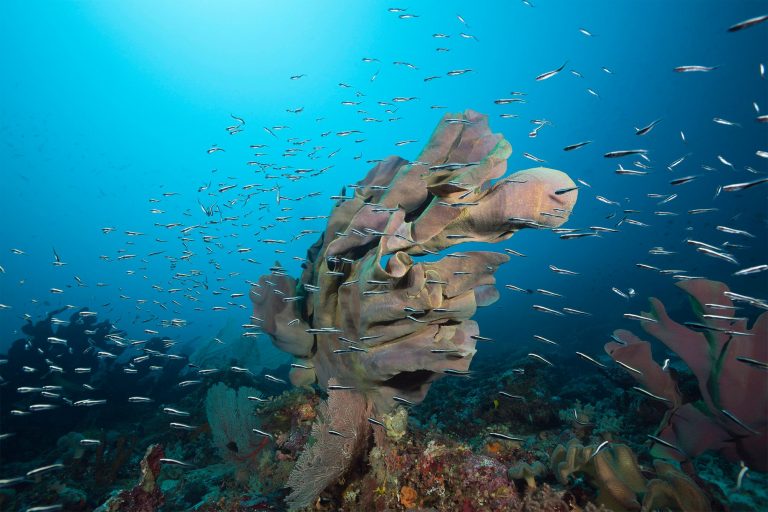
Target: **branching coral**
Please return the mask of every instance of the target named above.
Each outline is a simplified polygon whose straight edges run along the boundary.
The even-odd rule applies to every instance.
[[[626,344],[611,342],[604,347],[611,357],[641,372],[631,372],[646,390],[665,399],[669,409],[661,424],[659,437],[677,449],[659,443],[654,446],[654,453],[679,460],[699,455],[709,449],[718,450],[731,461],[742,460],[750,467],[764,471],[768,469],[768,373],[759,364],[768,361],[768,313],[763,313],[748,330],[746,318],[734,317],[733,295],[724,283],[700,279],[677,283],[689,296],[697,321],[681,325],[671,319],[660,300],[650,298],[652,312],[643,314],[655,320],[642,322],[643,329],[663,343],[685,361],[697,379],[702,398],[702,402],[682,404],[682,398],[670,374],[662,370],[652,359],[650,345],[627,331],[618,331],[614,334]]]
[[[309,250],[301,279],[289,278],[277,262],[271,276],[263,276],[251,291],[255,317],[279,348],[295,356],[298,364],[291,370],[291,381],[297,385],[316,383],[327,390],[331,378],[360,396],[359,410],[370,409],[376,418],[388,414],[401,402],[420,403],[433,381],[446,373],[468,371],[480,327],[470,319],[478,307],[489,305],[498,299],[493,273],[510,258],[497,252],[472,252],[448,254],[436,261],[419,261],[420,256],[431,255],[463,242],[499,242],[521,229],[556,227],[567,221],[578,194],[571,179],[559,171],[539,168],[522,171],[492,183],[504,175],[512,146],[499,134],[492,134],[485,116],[469,110],[463,114],[446,114],[416,162],[393,156],[381,162],[354,186],[354,195],[339,201],[330,215],[325,232]],[[305,480],[297,475],[292,483]]]

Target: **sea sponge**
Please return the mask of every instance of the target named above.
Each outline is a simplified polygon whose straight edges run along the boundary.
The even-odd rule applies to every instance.
[[[300,358],[301,367],[291,369],[291,381],[303,385],[316,381],[325,390],[331,377],[354,388],[371,402],[376,416],[392,411],[399,403],[394,396],[416,404],[423,400],[432,382],[447,373],[468,371],[480,327],[470,319],[478,308],[497,301],[494,272],[510,258],[503,253],[478,251],[449,254],[436,261],[420,261],[417,257],[433,254],[464,242],[500,242],[523,228],[552,228],[566,222],[579,194],[571,178],[558,170],[538,168],[517,172],[503,179],[512,147],[503,137],[490,131],[487,116],[469,110],[462,114],[446,114],[416,161],[410,162],[395,156],[383,160],[353,186],[354,194],[338,201],[331,212],[324,233],[309,250],[300,279],[289,277],[277,262],[272,275],[262,276],[249,294],[254,305],[254,319],[280,349]]]
[[[570,475],[581,474],[598,492],[597,504],[615,512],[632,511],[648,511],[669,509],[694,512],[705,512],[710,510],[709,500],[693,481],[673,465],[658,460],[654,461],[656,476],[648,482],[642,474],[635,454],[627,445],[615,443],[604,446],[596,454],[594,446],[582,446],[577,440],[571,440],[567,446],[559,445],[554,449],[550,458],[552,470],[560,483],[567,486]]]
[[[646,511],[670,509],[686,512],[709,512],[711,508],[709,500],[701,489],[697,486],[693,480],[671,464],[660,460],[654,460],[654,465],[657,477],[649,481],[643,501],[642,509]]]

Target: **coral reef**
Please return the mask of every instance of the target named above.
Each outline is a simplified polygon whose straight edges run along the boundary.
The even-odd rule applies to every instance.
[[[652,358],[650,344],[623,330],[616,331],[615,336],[625,344],[613,341],[605,345],[605,350],[612,358],[636,370],[629,373],[648,391],[666,403],[669,408],[661,424],[658,435],[666,444],[656,443],[653,450],[659,456],[685,461],[711,449],[717,450],[733,462],[744,461],[749,467],[764,471],[768,470],[768,373],[758,365],[768,360],[768,313],[762,313],[748,330],[746,317],[734,317],[733,295],[724,283],[700,279],[676,283],[688,294],[697,321],[680,324],[672,320],[659,300],[650,298],[652,312],[642,314],[653,320],[641,322],[642,329],[663,343],[686,363],[697,379],[702,400],[692,403],[682,403],[682,398],[670,373],[663,370]]]

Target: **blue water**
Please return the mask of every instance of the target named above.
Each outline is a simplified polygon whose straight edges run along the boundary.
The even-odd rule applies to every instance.
[[[735,290],[758,294],[766,289],[766,274],[731,279],[732,265],[700,255],[681,241],[688,236],[717,244],[727,240],[752,246],[736,253],[743,267],[765,263],[766,191],[758,188],[713,198],[717,185],[758,178],[742,168],[767,169],[754,150],[766,149],[766,127],[754,121],[753,101],[767,109],[766,84],[757,71],[767,39],[764,26],[732,34],[724,27],[755,13],[762,3],[684,2],[670,9],[661,1],[617,9],[610,4],[561,2],[491,6],[442,3],[408,9],[420,18],[403,20],[380,5],[351,2],[323,8],[306,3],[264,4],[153,3],[58,2],[32,9],[27,3],[12,3],[3,22],[3,39],[2,126],[5,212],[2,302],[13,307],[0,313],[4,344],[11,340],[24,312],[35,316],[61,304],[88,306],[127,330],[133,322],[174,316],[150,303],[154,299],[168,304],[169,297],[149,286],[174,287],[174,272],[199,268],[211,284],[242,292],[277,258],[293,272],[313,236],[286,245],[282,256],[257,241],[262,238],[290,239],[301,229],[322,229],[322,221],[300,222],[298,216],[327,214],[329,196],[363,176],[371,165],[364,162],[394,154],[413,159],[444,111],[429,108],[444,104],[449,112],[471,108],[490,114],[492,129],[502,132],[515,148],[508,165],[513,171],[537,165],[521,156],[526,151],[594,187],[583,191],[568,227],[613,226],[621,217],[604,219],[617,209],[594,200],[599,194],[644,213],[634,216],[651,227],[626,226],[599,239],[564,241],[547,232],[523,232],[501,245],[526,253],[501,269],[498,282],[553,290],[567,295],[567,305],[594,313],[594,318],[569,322],[618,326],[624,309],[639,310],[644,301],[628,306],[610,288],[634,288],[639,296],[675,296],[670,279],[634,268],[639,261],[730,282]],[[220,184],[277,186],[289,198],[320,190],[322,196],[288,204],[294,211],[280,212],[273,193],[257,194],[244,209],[240,203],[226,213],[240,219],[214,228],[223,246],[210,256],[198,239],[189,245],[195,256],[173,269],[164,256],[181,256],[178,229],[155,228],[154,223],[181,222],[184,226],[206,221],[195,199],[210,204],[224,200],[195,192],[210,181],[212,191]],[[530,298],[502,290],[502,301],[477,315],[485,331],[507,333],[510,321],[515,327],[514,344],[527,343],[539,320],[529,308]],[[247,312],[230,305],[230,311],[211,313],[209,308],[226,302],[203,292],[195,304],[183,299],[175,311],[196,326],[180,335],[184,339],[215,331],[227,314],[245,318]],[[617,161],[601,158],[604,151],[637,147],[649,149],[655,170],[646,177],[616,176]],[[320,176],[296,181],[266,179],[244,163],[253,159],[296,168],[334,167]],[[288,137],[308,140],[300,157],[280,158]],[[528,103],[499,106],[492,102],[514,91],[526,92]],[[711,73],[673,73],[673,67],[691,64],[721,66]],[[718,223],[755,233],[754,240],[716,232]],[[120,249],[139,256],[165,249],[142,265],[138,259],[114,261]],[[645,193],[676,193],[680,197],[662,208]],[[230,137],[223,128],[235,124],[230,113],[247,120],[243,132]],[[632,130],[660,117],[664,120],[649,134],[638,138]],[[529,138],[530,119],[551,119],[536,138]],[[569,61],[565,72],[538,83],[534,77]],[[386,108],[375,104],[399,96],[416,96],[420,99]],[[672,188],[668,180],[690,174],[702,175],[697,181]],[[364,131],[362,144],[332,133],[353,129]],[[252,158],[249,144],[268,143],[268,157]],[[581,276],[560,276],[548,270],[549,263],[580,272]],[[562,146],[589,139],[593,144],[566,154]],[[648,256],[653,245],[679,252],[672,256]],[[231,250],[252,246],[255,265]],[[689,216],[688,208],[720,208],[717,213]],[[288,125],[275,140],[262,126]],[[363,124],[358,107],[384,122]],[[677,217],[656,217],[650,212],[661,208],[682,214]],[[691,155],[671,173],[664,166],[685,154]],[[739,128],[712,123],[713,116],[742,124]],[[68,265],[53,267],[53,246]],[[472,68],[473,72],[448,78],[447,70]],[[324,146],[313,161],[304,156],[316,145]],[[406,138],[420,141],[401,148],[392,144]],[[734,164],[735,171],[718,162],[717,154]],[[205,154],[214,143],[227,153]],[[125,237],[125,230],[144,232],[144,237]],[[289,222],[274,223],[277,215],[293,216]],[[499,119],[502,112],[518,114],[518,119]],[[99,230],[106,225],[118,229],[106,236]],[[361,101],[361,106],[341,106],[344,100]],[[419,69],[391,64],[395,61],[410,62]],[[437,31],[451,35],[449,39],[432,38]],[[50,287],[65,289],[65,294],[51,295]],[[12,255],[11,248],[21,248],[27,255]],[[135,299],[150,301],[137,310]],[[78,288],[74,275],[89,286]],[[303,106],[300,115],[285,111]],[[263,233],[258,226],[277,224]]]
[[[768,148],[765,124],[756,123],[752,102],[768,110],[766,82],[757,71],[768,40],[765,26],[727,34],[728,25],[760,13],[766,2],[576,2],[492,3],[437,2],[404,6],[373,2],[229,2],[220,6],[207,2],[6,2],[1,23],[0,135],[2,146],[4,224],[0,257],[0,302],[13,308],[0,311],[1,348],[15,338],[24,313],[36,317],[60,305],[87,306],[126,330],[157,326],[159,319],[185,318],[192,326],[172,334],[181,341],[213,335],[229,315],[245,319],[250,308],[246,295],[225,311],[211,312],[234,292],[242,292],[277,259],[294,274],[313,234],[281,247],[283,255],[257,241],[263,238],[290,239],[301,229],[322,229],[324,221],[302,222],[297,217],[329,213],[329,196],[362,177],[375,160],[394,154],[414,159],[444,112],[471,108],[490,115],[492,130],[502,132],[515,149],[508,165],[512,171],[538,165],[521,156],[527,151],[586,183],[568,227],[613,226],[622,217],[604,218],[619,209],[594,200],[598,194],[643,212],[634,216],[651,227],[625,226],[600,238],[565,241],[548,232],[522,232],[501,245],[527,253],[527,258],[515,258],[498,273],[499,283],[558,291],[568,299],[532,297],[502,289],[502,301],[477,315],[484,331],[506,341],[489,350],[524,350],[542,321],[579,347],[623,324],[621,312],[641,310],[648,295],[678,300],[671,278],[636,269],[638,261],[722,280],[745,294],[765,294],[767,273],[738,278],[729,277],[738,267],[700,254],[683,242],[687,236],[718,245],[727,240],[751,246],[734,251],[742,268],[766,262],[766,186],[714,198],[716,186],[759,178],[743,167],[765,174],[767,162],[754,153]],[[154,223],[192,225],[206,221],[196,199],[208,205],[236,197],[232,192],[211,196],[195,191],[209,181],[213,192],[221,184],[279,186],[282,196],[295,197],[318,190],[321,196],[277,205],[274,193],[262,193],[224,212],[239,219],[209,229],[222,245],[209,254],[197,235],[188,245],[194,257],[173,267],[167,258],[182,256],[179,229],[156,227]],[[616,160],[603,159],[602,152],[637,147],[649,149],[654,170],[645,177],[615,176]],[[333,167],[318,178],[267,180],[244,163],[254,159],[291,169]],[[172,275],[200,269],[210,285],[193,302],[152,289],[180,287]],[[592,318],[543,319],[528,306],[535,300],[566,305],[594,313]],[[513,91],[525,91],[527,103],[501,106],[492,103]],[[720,67],[710,73],[674,73],[673,67],[694,64]],[[752,232],[756,239],[727,235],[713,229],[721,224]],[[676,194],[680,197],[661,208],[646,193]],[[645,137],[634,136],[634,129],[661,117],[662,122]],[[689,174],[702,175],[697,181],[672,188],[668,180]],[[613,286],[638,292],[630,305],[610,290]],[[230,136],[231,113],[246,120],[243,132]],[[532,119],[550,120],[536,138],[528,138]],[[335,135],[336,131],[362,129],[362,143]],[[401,20],[386,7],[405,7],[419,18]],[[564,72],[539,83],[534,78],[567,62]],[[581,272],[579,276],[559,276],[548,269],[549,264]],[[375,103],[413,95],[419,99],[386,107]],[[562,147],[585,139],[594,143],[567,154]],[[684,213],[690,208],[718,208],[719,212],[694,216]],[[678,253],[671,256],[648,256],[655,245]],[[280,156],[287,146],[305,149],[297,157]],[[664,167],[685,154],[691,155],[671,173]],[[740,123],[741,128],[714,124],[713,116]],[[273,138],[262,127],[288,125]],[[68,265],[54,268],[52,247]],[[470,68],[473,72],[449,78],[446,71]],[[653,216],[659,208],[681,214],[676,217]],[[288,138],[310,139],[304,146],[289,146]],[[306,157],[313,146],[323,146],[313,161]],[[115,261],[122,249],[138,258]],[[419,142],[395,148],[394,141],[415,139]],[[734,164],[733,170],[718,162],[718,154]],[[169,312],[152,304],[153,299],[171,306]],[[500,119],[499,113],[519,114],[519,119]],[[249,150],[249,144],[269,144],[264,150]],[[215,143],[227,152],[205,153]],[[209,293],[221,285],[228,293],[216,296]],[[254,248],[248,255],[233,252],[239,247]],[[381,119],[381,123],[363,123],[363,116]],[[141,231],[144,236],[126,237],[124,231]],[[292,216],[286,223],[273,222],[279,215]],[[361,101],[360,106],[342,106],[341,101]],[[251,151],[267,151],[268,156],[253,158]],[[106,235],[99,229],[108,225],[117,231]],[[147,253],[166,252],[140,261]],[[392,61],[413,63],[415,70]],[[620,159],[625,168],[635,159]]]

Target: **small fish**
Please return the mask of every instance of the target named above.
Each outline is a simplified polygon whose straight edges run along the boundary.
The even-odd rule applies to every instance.
[[[731,26],[726,30],[729,32],[736,32],[750,27],[758,24],[768,19],[768,15],[761,15],[738,23]]]
[[[47,473],[52,471],[64,469],[64,464],[58,463],[36,468],[29,471],[26,474],[27,477],[31,477]]]
[[[186,417],[190,416],[190,412],[183,411],[168,407],[164,407],[161,411],[165,413],[174,416]]]
[[[514,395],[504,391],[499,391],[498,394],[507,398],[519,400],[526,401],[526,397],[519,395]]]
[[[633,386],[633,389],[654,399],[665,402],[671,402],[671,400],[667,399],[667,398],[656,395],[638,386]]]
[[[564,69],[568,62],[567,60],[563,65],[556,69],[551,71],[546,72],[541,74],[534,79],[537,81],[541,81],[546,80],[554,76],[560,72]]]
[[[579,189],[581,187],[577,186],[573,186],[575,187],[571,187],[563,188],[555,190],[555,195],[562,195]]]
[[[632,169],[625,169],[620,165],[619,164],[619,168],[615,170],[615,173],[621,175],[629,175],[638,176],[647,175],[648,173],[644,171],[640,171]]]
[[[629,300],[630,298],[628,295],[621,290],[613,286],[612,291],[620,296],[625,299]]]
[[[636,135],[641,136],[645,135],[651,131],[654,127],[662,121],[662,119],[656,119],[646,126],[642,128],[635,128],[636,132]]]
[[[526,152],[522,156],[531,160],[535,162],[540,163],[546,162],[546,161],[535,156],[531,154]]]
[[[448,375],[467,376],[471,375],[470,371],[459,370],[450,368],[448,368],[443,370],[443,373]]]
[[[686,157],[690,155],[690,153],[681,157],[674,161],[668,166],[666,167],[670,170],[671,170],[678,165],[684,161]]]
[[[599,236],[599,234],[595,232],[590,232],[588,233],[568,233],[560,235],[561,240],[562,239],[574,239],[586,237],[590,237]]]
[[[159,461],[160,463],[173,465],[185,467],[193,467],[193,465],[185,462],[170,458],[160,458]]]
[[[741,356],[737,356],[735,359],[743,363],[750,365],[750,366],[764,370],[768,370],[768,362],[759,361],[751,358]]]
[[[687,176],[675,179],[670,181],[670,185],[674,185],[672,186],[684,184],[692,181],[698,177],[699,176],[693,175],[689,176]]]
[[[616,363],[631,372],[636,373],[640,375],[644,375],[641,371],[634,368],[620,361],[616,360]]]
[[[128,398],[128,402],[131,403],[150,403],[154,402],[154,400],[148,397],[134,396]]]
[[[533,338],[537,340],[548,344],[556,346],[560,344],[556,342],[539,335],[533,335]]]
[[[747,425],[741,420],[732,413],[724,409],[719,410],[729,419],[744,429],[755,435],[761,434],[759,432],[753,429]]]
[[[633,149],[629,150],[620,150],[608,152],[604,154],[604,158],[616,158],[628,156],[633,155],[644,155],[648,153],[648,150],[642,149]]]
[[[741,276],[750,275],[766,271],[768,271],[768,263],[759,265],[743,269],[734,273],[733,276]]]
[[[591,143],[592,143],[591,139],[590,141],[585,141],[569,145],[563,148],[563,151],[572,151],[578,149]]]
[[[714,70],[718,68],[719,66],[710,67],[706,66],[694,65],[689,65],[685,66],[674,67],[673,71],[682,73],[689,72],[709,72]]]
[[[87,399],[83,400],[80,400],[73,403],[72,405],[78,407],[90,407],[99,405],[103,405],[107,403],[107,399]]]
[[[552,363],[543,357],[535,353],[528,353],[528,356],[532,358],[536,359],[550,366],[554,366],[553,363]]]
[[[735,234],[745,236],[751,238],[755,238],[755,236],[750,233],[746,231],[736,229],[725,226],[718,225],[715,229],[725,233],[731,234]]]
[[[621,206],[619,202],[613,201],[599,195],[594,197],[597,199],[597,200],[606,204],[612,205]]]
[[[374,425],[380,426],[386,428],[386,425],[382,422],[372,417],[368,417],[367,420],[369,422]]]
[[[491,437],[504,440],[521,442],[525,440],[525,439],[520,437],[510,436],[505,434],[494,432],[489,432],[488,436]]]
[[[722,187],[722,191],[727,192],[734,192],[744,190],[764,183],[768,182],[768,178],[762,178],[754,181],[727,185]]]
[[[553,265],[549,265],[550,270],[551,270],[556,273],[560,274],[569,275],[579,275],[579,272],[577,272],[560,268],[557,267]]]
[[[252,428],[252,432],[253,432],[261,436],[266,437],[273,440],[274,436],[272,434],[256,428]]]
[[[191,431],[197,430],[198,427],[176,422],[172,422],[170,423],[169,424],[170,428],[178,430],[182,430]]]
[[[402,404],[411,406],[416,405],[415,403],[407,399],[397,396],[393,396],[392,399],[397,402],[402,403]]]
[[[591,357],[581,352],[575,352],[578,356],[594,364],[599,367],[603,368],[607,368],[607,366]]]
[[[625,313],[623,316],[628,319],[651,322],[652,323],[658,323],[658,320],[648,317],[640,315],[628,313]]]
[[[327,389],[330,390],[353,390],[356,388],[353,386],[335,385],[331,384],[333,385],[328,385]]]
[[[561,309],[563,312],[575,315],[587,316],[591,316],[593,314],[586,312],[569,307],[565,307]]]
[[[558,316],[563,316],[565,315],[561,312],[544,306],[536,305],[532,305],[532,309],[542,312],[544,312]]]
[[[264,377],[265,379],[270,381],[273,382],[283,384],[288,384],[285,380],[278,378],[268,374],[265,374]]]
[[[652,440],[667,447],[675,450],[687,457],[687,454],[680,448],[675,445],[656,436],[648,434],[647,437]]]
[[[734,168],[733,164],[720,155],[717,156],[717,157],[720,162],[725,165],[734,169]]]
[[[715,117],[714,119],[713,117],[713,122],[726,126],[735,126],[740,127],[741,125],[737,123],[726,120],[721,118]]]
[[[724,260],[729,262],[733,264],[738,264],[738,261],[730,254],[711,249],[707,247],[697,247],[696,250],[705,254],[709,256]]]
[[[740,461],[741,468],[737,476],[736,485],[735,489],[737,490],[737,491],[741,489],[742,485],[743,479],[745,475],[749,469],[744,463],[743,461]]]

